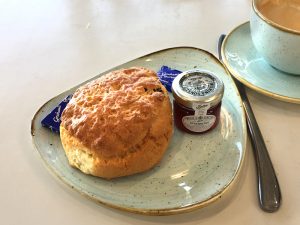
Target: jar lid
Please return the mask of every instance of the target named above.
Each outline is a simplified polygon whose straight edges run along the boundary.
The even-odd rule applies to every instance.
[[[222,81],[216,76],[210,72],[205,70],[197,69],[192,69],[194,70],[189,70],[182,73],[177,76],[174,80],[172,84],[172,92],[174,97],[176,101],[184,106],[189,108],[193,108],[193,103],[210,103],[211,107],[217,105],[222,99],[224,91],[224,85]]]

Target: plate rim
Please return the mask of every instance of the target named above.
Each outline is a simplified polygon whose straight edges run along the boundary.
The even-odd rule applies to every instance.
[[[300,98],[296,98],[287,96],[272,92],[266,89],[257,86],[253,84],[246,79],[241,76],[239,72],[231,67],[230,64],[225,56],[225,47],[230,36],[232,36],[235,31],[243,26],[246,26],[248,23],[250,26],[250,21],[247,21],[233,28],[226,36],[223,42],[221,49],[221,53],[223,62],[231,74],[233,76],[242,83],[246,86],[257,92],[269,97],[282,101],[290,103],[299,104],[300,104]],[[300,80],[300,75],[299,78]]]
[[[226,66],[215,56],[211,53],[205,50],[196,47],[184,46],[175,47],[167,48],[152,52],[120,64],[113,67],[91,78],[90,78],[83,82],[68,89],[53,97],[40,106],[34,115],[31,121],[31,133],[32,143],[34,147],[42,161],[45,166],[56,179],[62,181],[65,185],[79,193],[83,196],[95,202],[111,208],[133,213],[151,216],[165,216],[178,214],[190,212],[204,207],[211,204],[219,199],[232,188],[237,181],[241,173],[242,168],[244,164],[247,147],[247,133],[246,118],[244,110],[243,111],[242,101],[237,88]],[[194,203],[189,205],[170,208],[160,209],[154,209],[138,208],[126,207],[104,201],[103,201],[95,196],[92,196],[80,189],[76,188],[63,177],[58,174],[47,162],[42,156],[35,141],[35,132],[36,128],[34,123],[37,119],[38,114],[42,111],[43,107],[56,98],[68,91],[100,76],[114,69],[115,68],[131,62],[151,55],[156,54],[170,50],[175,50],[177,49],[187,49],[199,51],[210,56],[217,63],[224,68],[226,74],[231,81],[233,85],[232,86],[238,98],[239,105],[242,109],[241,116],[241,121],[243,134],[242,139],[244,146],[243,150],[240,157],[240,161],[238,166],[231,180],[217,193],[204,201]]]

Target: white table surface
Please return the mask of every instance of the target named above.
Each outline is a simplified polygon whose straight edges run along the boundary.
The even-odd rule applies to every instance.
[[[217,55],[217,41],[220,33],[227,33],[236,26],[248,20],[251,0],[123,0],[43,0],[0,0],[0,97],[1,109],[0,144],[1,148],[0,167],[0,224],[65,224],[90,224],[134,224],[138,225],[149,224],[228,224],[232,225],[283,224],[300,224],[300,213],[300,106],[271,99],[248,89],[248,94],[266,143],[280,182],[283,199],[280,211],[271,214],[263,212],[258,206],[255,169],[251,146],[248,141],[247,154],[241,178],[229,196],[205,208],[189,213],[172,216],[158,217],[137,215],[108,208],[90,201],[54,178],[44,166],[32,144],[30,132],[31,119],[38,108],[49,99],[69,88],[97,74],[117,65],[154,51],[174,46],[192,46],[205,49]]]

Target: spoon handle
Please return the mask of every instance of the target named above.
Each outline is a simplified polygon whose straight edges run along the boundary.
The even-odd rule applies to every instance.
[[[237,80],[233,77],[240,94],[246,115],[248,128],[249,130],[255,159],[258,182],[258,194],[260,206],[264,211],[269,212],[274,212],[278,210],[280,206],[281,202],[281,194],[279,184],[269,155],[263,138],[253,112],[249,101],[246,94],[244,86]],[[222,60],[221,51],[221,47],[225,37],[224,34],[220,36],[218,44],[218,51],[220,60]]]

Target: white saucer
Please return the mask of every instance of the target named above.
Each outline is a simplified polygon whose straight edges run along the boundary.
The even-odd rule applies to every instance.
[[[300,104],[300,76],[287,74],[272,67],[262,58],[253,45],[250,33],[250,23],[246,22],[232,30],[227,36],[222,45],[222,56],[224,63],[233,76],[245,85],[254,90],[270,97],[287,102]]]

